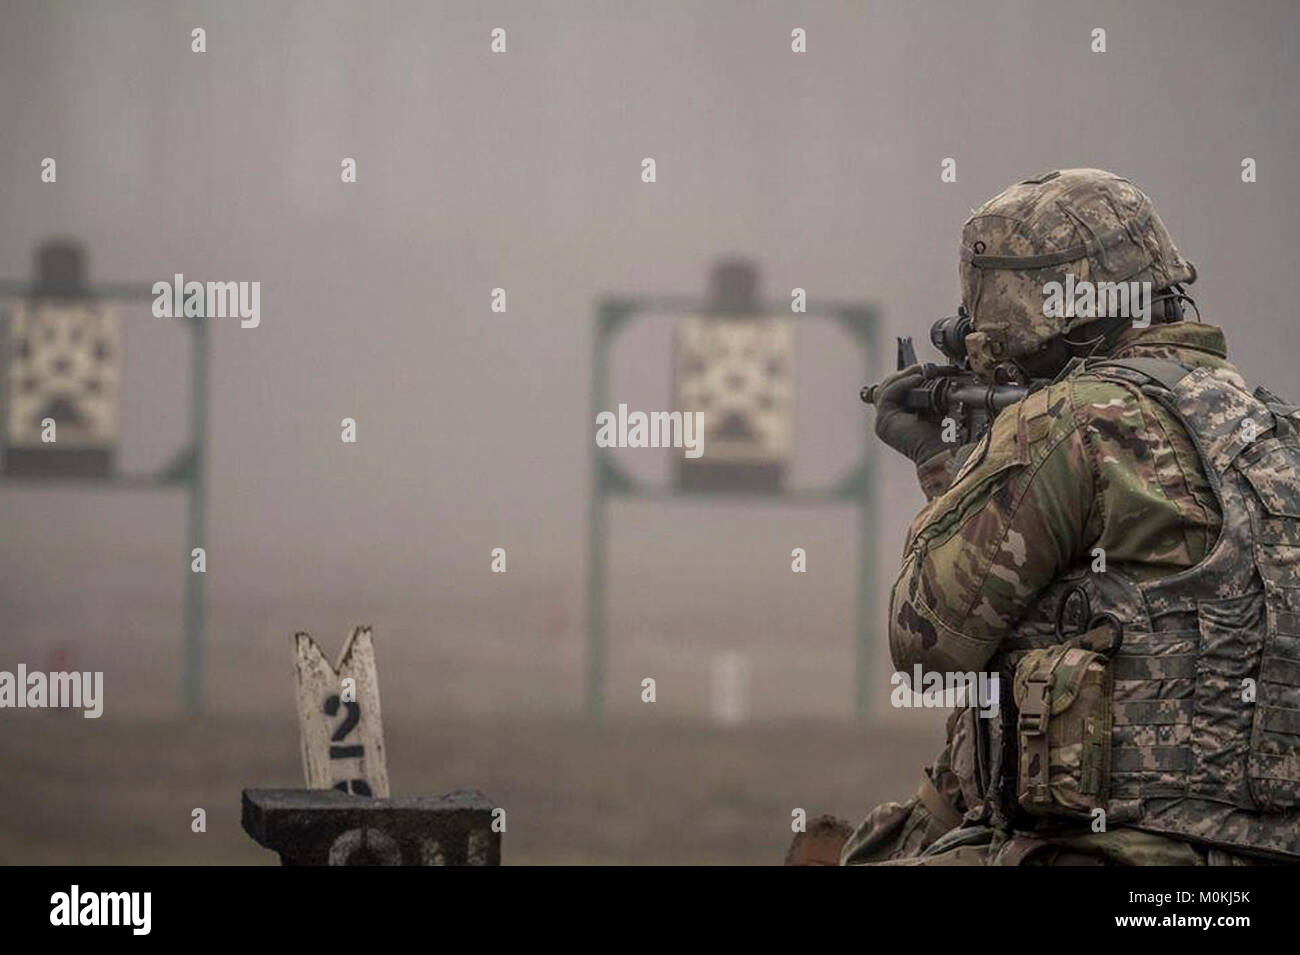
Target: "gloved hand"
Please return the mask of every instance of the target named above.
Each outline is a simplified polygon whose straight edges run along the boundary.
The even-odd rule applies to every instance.
[[[942,424],[923,419],[917,412],[906,408],[904,404],[906,393],[924,381],[920,365],[914,365],[887,378],[881,384],[875,400],[876,415],[875,432],[881,440],[919,465],[951,446],[942,439]]]

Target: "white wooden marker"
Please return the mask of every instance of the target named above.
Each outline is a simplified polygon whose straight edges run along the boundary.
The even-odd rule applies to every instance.
[[[346,642],[335,666],[331,666],[322,651],[306,632],[295,634],[295,666],[303,764],[308,789],[337,789],[355,794],[385,798],[390,797],[372,633],[369,627],[356,627]]]

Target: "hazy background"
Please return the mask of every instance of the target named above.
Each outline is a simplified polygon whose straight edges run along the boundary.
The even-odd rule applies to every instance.
[[[615,503],[610,513],[608,728],[581,728],[586,512],[593,427],[588,407],[594,303],[604,294],[703,296],[710,262],[725,253],[754,259],[770,300],[873,302],[884,316],[876,373],[892,365],[894,334],[918,334],[957,304],[957,234],[970,208],[1017,180],[1059,166],[1101,166],[1130,177],[1148,192],[1201,279],[1191,290],[1249,378],[1298,393],[1294,326],[1300,13],[1293,2],[524,3],[0,3],[0,278],[27,278],[36,243],[60,235],[87,242],[91,281],[226,280],[262,282],[261,327],[211,319],[209,590],[205,719],[178,718],[184,495],[0,487],[0,669],[46,666],[53,647],[107,676],[105,718],[0,712],[0,860],[268,861],[236,828],[240,787],[298,783],[290,634],[308,629],[333,652],[355,622],[375,625],[395,792],[481,786],[522,820],[506,836],[507,861],[776,861],[794,805],[859,818],[874,800],[911,791],[914,767],[938,744],[936,715],[890,711],[882,633],[875,723],[850,725],[856,526],[851,508]],[[175,449],[186,430],[186,339],[145,305],[126,319],[122,467],[154,468]],[[796,482],[832,480],[851,462],[870,419],[855,398],[866,372],[839,332],[811,326],[800,342]],[[611,394],[635,408],[668,408],[667,334],[635,326],[620,340]],[[887,453],[879,476],[880,536],[873,546],[882,607],[909,518],[922,502],[908,463]],[[736,731],[708,726],[709,661],[728,648],[750,660],[752,724]],[[214,818],[207,836],[190,836],[188,807],[203,804]],[[641,452],[630,467],[666,475],[661,452]],[[790,574],[791,547],[808,549],[809,573]],[[641,677],[657,677],[659,703],[640,703]],[[489,53],[491,28],[508,30],[508,54]],[[339,442],[341,418],[357,419],[358,444]],[[509,573],[489,573],[489,552],[507,549]],[[339,182],[341,158],[357,159],[358,183]],[[790,53],[792,28],[807,29],[808,53]],[[1108,53],[1089,52],[1092,28],[1106,28]],[[207,53],[190,52],[190,29],[207,29]],[[58,160],[58,183],[40,182],[43,157]],[[957,183],[939,182],[942,158],[957,159]],[[644,156],[657,159],[658,183],[639,181]],[[1239,181],[1245,156],[1258,160],[1258,183]],[[508,313],[489,311],[496,286],[507,289]]]

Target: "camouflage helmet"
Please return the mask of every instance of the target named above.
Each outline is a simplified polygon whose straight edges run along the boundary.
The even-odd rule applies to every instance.
[[[1075,282],[1150,282],[1153,293],[1178,283],[1195,281],[1195,267],[1181,256],[1148,197],[1128,180],[1098,169],[1062,169],[1014,184],[976,210],[964,225],[959,266],[963,304],[974,322],[966,343],[973,370],[991,381],[997,367],[1035,353],[1056,337],[1096,316],[1048,316],[1044,307],[1046,283],[1064,282],[1071,273]]]

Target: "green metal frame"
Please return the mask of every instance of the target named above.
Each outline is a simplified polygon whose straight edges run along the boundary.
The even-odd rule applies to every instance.
[[[206,573],[192,573],[190,552],[195,545],[205,547],[206,509],[208,342],[205,318],[180,318],[191,334],[191,382],[190,433],[187,441],[158,472],[113,473],[105,477],[50,476],[13,477],[0,474],[0,484],[15,486],[105,486],[129,489],[164,489],[182,486],[188,490],[187,541],[184,551],[185,584],[183,614],[184,639],[182,681],[182,702],[187,713],[196,714],[201,710],[204,630],[206,618]],[[155,298],[150,285],[88,285],[81,300],[132,303],[150,302]],[[37,289],[29,282],[0,282],[0,299],[30,298]]]
[[[861,454],[844,479],[825,487],[775,492],[720,492],[684,490],[671,486],[649,486],[637,481],[620,468],[611,451],[592,442],[591,474],[592,488],[589,500],[586,702],[587,717],[594,723],[603,719],[607,640],[606,626],[607,502],[612,497],[706,502],[723,498],[764,499],[797,505],[854,504],[859,512],[859,540],[855,648],[855,715],[860,722],[866,719],[871,701],[868,689],[870,673],[871,631],[875,621],[875,585],[873,551],[876,537],[874,497],[875,449],[864,415]],[[619,332],[634,318],[649,315],[673,317],[712,314],[790,315],[788,305],[762,305],[740,309],[720,309],[685,300],[612,298],[598,304],[593,347],[592,404],[588,424],[594,426],[597,414],[609,409],[609,372],[612,347]],[[877,312],[871,306],[831,304],[794,317],[832,318],[848,330],[865,353],[865,380],[870,380],[876,349]]]

